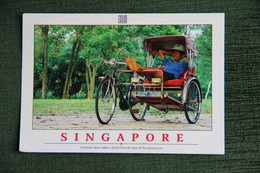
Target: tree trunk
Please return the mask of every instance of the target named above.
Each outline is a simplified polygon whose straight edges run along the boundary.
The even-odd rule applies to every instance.
[[[62,98],[68,98],[69,94],[69,90],[72,84],[72,76],[74,69],[76,65],[78,55],[80,48],[80,46],[83,46],[83,44],[80,38],[82,35],[84,30],[84,26],[74,26],[74,30],[76,31],[77,36],[73,43],[71,54],[70,62],[68,68],[65,81],[63,92]],[[77,48],[77,50],[75,49]],[[76,53],[75,51],[76,50]]]
[[[68,81],[69,85],[67,86],[66,97],[67,99],[69,95],[70,86],[71,88],[72,85],[72,77],[76,64],[77,66],[78,55],[80,48],[80,44],[78,43],[76,52],[74,57],[74,61],[69,75]]]
[[[205,99],[206,101],[210,90],[210,87],[212,83],[212,81],[210,81],[208,85],[207,91],[205,97]]]
[[[41,29],[43,34],[44,40],[44,54],[42,62],[43,71],[42,72],[42,94],[41,98],[44,99],[46,99],[47,87],[47,75],[48,67],[47,69],[48,61],[48,35],[49,27],[48,25],[46,26],[42,26]]]
[[[62,98],[68,98],[69,90],[71,82],[71,78],[73,70],[73,66],[75,62],[74,63],[75,54],[75,50],[77,46],[78,42],[78,38],[76,38],[76,39],[73,43],[71,54],[70,62],[67,70],[65,82],[63,92]]]
[[[92,99],[94,94],[95,82],[95,78],[96,72],[100,65],[100,63],[96,64],[91,64],[92,60],[90,60],[86,59],[86,67],[85,74],[87,86],[88,95],[88,99]]]

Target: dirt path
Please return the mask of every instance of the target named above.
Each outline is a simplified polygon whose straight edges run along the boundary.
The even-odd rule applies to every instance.
[[[184,114],[175,114],[157,115],[147,114],[144,121],[136,121],[128,114],[115,114],[111,120],[108,125],[103,125],[99,124],[95,114],[82,114],[78,115],[56,116],[33,116],[33,130],[40,129],[55,129],[60,130],[65,129],[69,130],[78,129],[117,129],[117,130],[121,129],[128,130],[126,129],[134,130],[132,129],[139,130],[211,130],[212,119],[211,118],[211,114],[201,114],[199,119],[196,124],[189,124],[186,119]]]

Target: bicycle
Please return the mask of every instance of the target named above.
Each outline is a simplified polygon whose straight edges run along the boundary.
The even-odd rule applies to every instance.
[[[139,92],[145,88],[141,86],[134,86],[133,81],[129,83],[123,83],[118,79],[117,74],[124,73],[128,73],[134,76],[138,75],[130,70],[119,70],[119,65],[125,65],[125,62],[117,62],[114,58],[109,61],[103,61],[104,64],[111,65],[112,69],[105,77],[99,77],[99,79],[102,82],[99,84],[96,97],[95,108],[98,121],[102,124],[107,124],[112,118],[114,114],[117,103],[118,94],[119,96],[119,105],[120,109],[124,111],[129,109],[132,116],[136,121],[141,121],[144,117],[146,112],[147,106],[144,102],[134,99],[132,92]]]

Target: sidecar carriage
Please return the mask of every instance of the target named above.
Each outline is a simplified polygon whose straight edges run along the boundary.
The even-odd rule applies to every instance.
[[[163,73],[164,67],[160,67],[156,69],[145,70],[137,72],[139,76],[145,76],[145,79],[136,76],[131,79],[131,92],[129,96],[129,101],[130,111],[134,119],[141,120],[144,116],[146,112],[149,108],[151,106],[159,110],[166,111],[172,110],[185,111],[185,115],[188,122],[192,124],[196,123],[199,118],[201,110],[202,99],[201,88],[198,80],[195,74],[195,59],[197,56],[198,52],[193,41],[189,37],[185,36],[163,36],[157,37],[146,38],[143,43],[146,51],[150,54],[155,50],[163,49],[164,50],[169,50],[176,44],[182,44],[185,48],[188,61],[188,67],[181,76],[177,79],[173,79],[164,81],[163,77],[159,78],[155,78],[153,77],[155,73]],[[148,66],[152,66],[153,62],[153,56],[147,56],[145,60]],[[140,102],[139,107],[136,107],[136,102]],[[143,105],[142,111],[140,113],[140,105]]]

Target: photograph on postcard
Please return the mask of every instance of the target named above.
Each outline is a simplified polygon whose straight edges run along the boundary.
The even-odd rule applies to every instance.
[[[200,25],[195,25],[34,25],[34,74],[33,107],[33,130],[52,129],[62,130],[87,129],[108,129],[163,130],[212,130],[212,92],[211,88],[212,78],[212,25]]]

